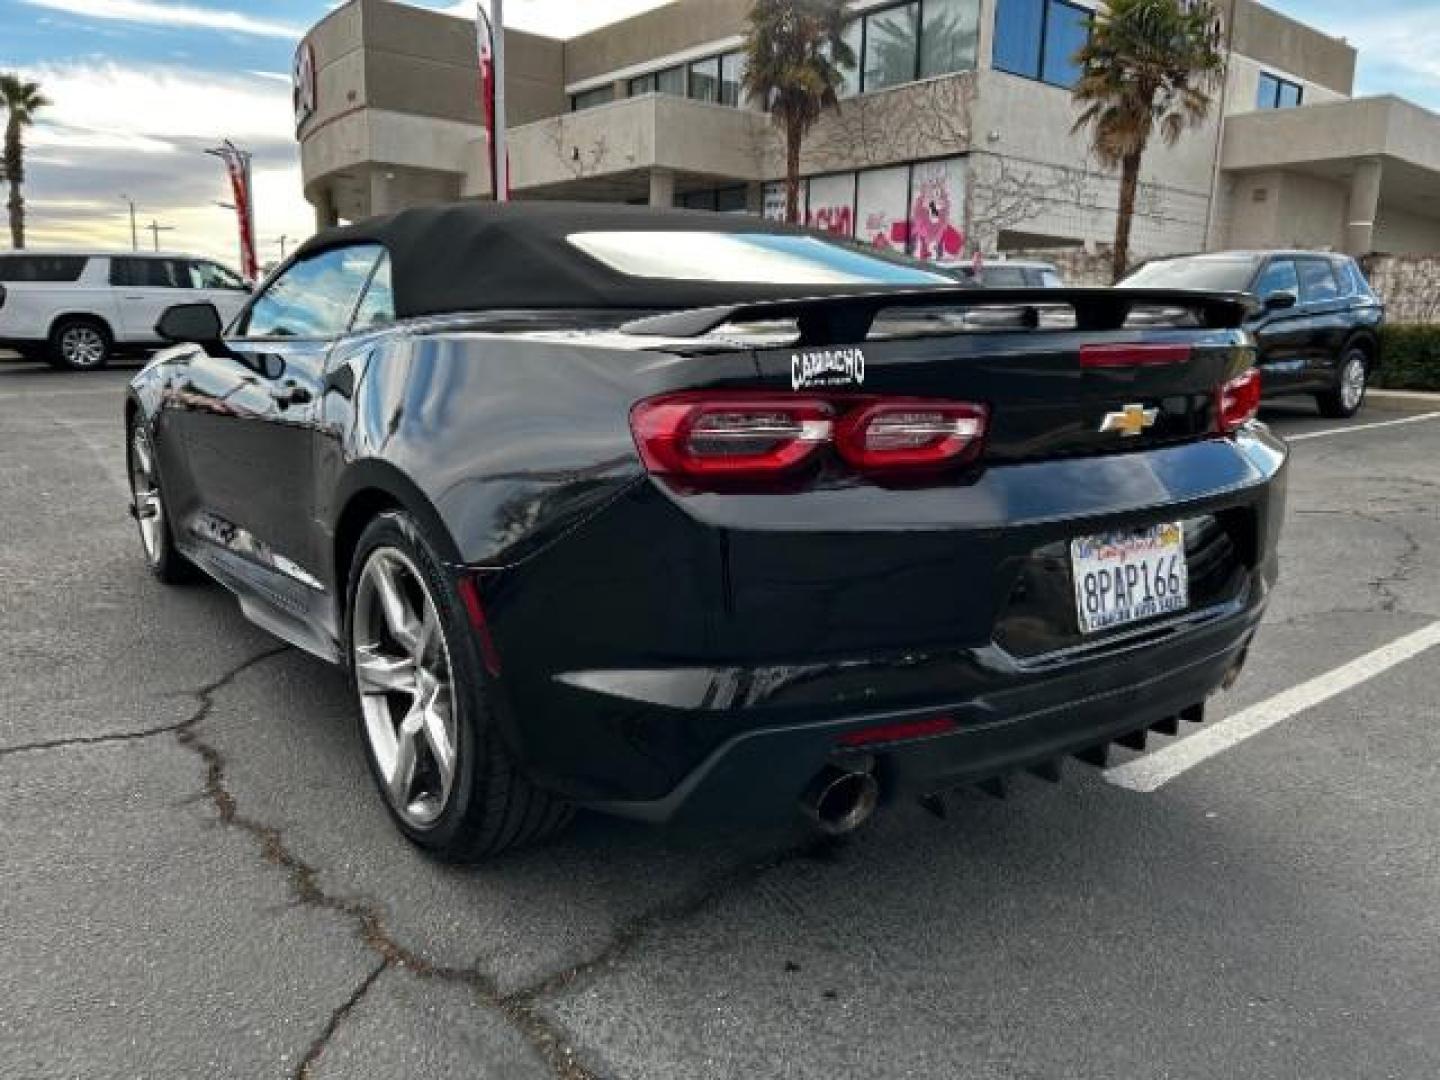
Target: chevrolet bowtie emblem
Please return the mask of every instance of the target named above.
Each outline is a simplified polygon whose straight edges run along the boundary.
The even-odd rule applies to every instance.
[[[1101,433],[1117,432],[1123,437],[1137,436],[1156,422],[1160,411],[1156,408],[1147,408],[1137,403],[1126,404],[1122,410],[1108,413],[1104,416],[1099,429]]]

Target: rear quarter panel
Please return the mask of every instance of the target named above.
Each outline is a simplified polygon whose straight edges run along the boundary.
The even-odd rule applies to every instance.
[[[355,375],[352,397],[326,393],[321,421],[337,437],[321,462],[319,490],[335,492],[319,515],[334,526],[349,499],[373,477],[391,469],[413,484],[442,521],[457,561],[480,567],[510,566],[566,532],[645,476],[629,429],[629,409],[637,399],[681,385],[694,386],[696,362],[708,365],[702,380],[714,385],[754,378],[754,363],[746,354],[681,360],[663,353],[595,346],[584,334],[513,335],[473,332],[414,334],[399,332],[357,339],[332,355],[331,368],[349,367]]]

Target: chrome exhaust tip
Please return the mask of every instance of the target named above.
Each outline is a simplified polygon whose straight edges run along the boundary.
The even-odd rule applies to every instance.
[[[1224,674],[1220,687],[1222,691],[1229,691],[1238,680],[1248,657],[1248,646],[1242,650],[1233,663]]]
[[[879,797],[879,786],[872,772],[867,770],[845,769],[832,764],[822,769],[807,787],[801,799],[801,809],[826,835],[842,835],[853,831],[865,823],[877,808]]]

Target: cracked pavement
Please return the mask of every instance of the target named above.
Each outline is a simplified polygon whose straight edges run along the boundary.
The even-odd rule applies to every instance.
[[[1440,831],[1440,655],[1423,656],[1297,717],[1148,795],[1121,790],[1076,765],[1059,788],[1025,780],[1007,802],[963,792],[945,820],[899,805],[847,842],[818,843],[793,821],[762,831],[667,831],[586,816],[552,844],[467,870],[430,863],[398,839],[370,785],[340,674],[254,630],[218,586],[168,590],[146,576],[124,504],[119,407],[125,372],[78,377],[0,361],[0,592],[7,659],[0,676],[0,1078],[57,1077],[831,1077],[843,1075],[992,1078],[1430,1077],[1440,1073],[1440,866],[1434,838]],[[1217,716],[1251,705],[1440,618],[1440,422],[1296,443],[1282,585],[1240,685],[1213,704]],[[1269,410],[1280,431],[1335,427],[1304,405]]]

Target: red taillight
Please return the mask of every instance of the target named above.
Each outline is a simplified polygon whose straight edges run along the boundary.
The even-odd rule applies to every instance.
[[[1188,362],[1192,354],[1191,346],[1176,344],[1093,344],[1082,346],[1080,350],[1081,368],[1124,368],[1174,365]]]
[[[752,478],[781,474],[799,468],[832,446],[848,464],[861,470],[922,469],[961,464],[978,456],[987,426],[988,410],[982,405],[922,399],[889,399],[777,395],[766,392],[728,391],[696,391],[666,395],[640,402],[631,410],[631,428],[646,468],[654,474],[696,478]]]
[[[741,476],[780,473],[801,465],[831,441],[834,411],[824,400],[731,393],[686,392],[648,400],[635,405],[631,415],[632,430],[646,467],[653,473],[693,476]]]
[[[987,410],[983,405],[900,399],[873,403],[849,412],[839,424],[836,437],[837,450],[846,461],[860,469],[923,468],[959,464],[978,456],[986,429]]]
[[[919,720],[897,722],[861,729],[844,734],[838,740],[839,745],[847,747],[858,747],[937,736],[955,730],[958,726],[954,720],[947,716],[938,716]]]
[[[1257,368],[1251,368],[1238,377],[1227,382],[1216,391],[1216,410],[1218,430],[1223,433],[1233,432],[1257,416],[1260,407],[1262,387],[1261,374]]]

